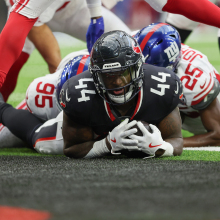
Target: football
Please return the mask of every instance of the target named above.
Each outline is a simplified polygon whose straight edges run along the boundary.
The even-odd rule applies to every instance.
[[[149,155],[143,152],[137,151],[133,151],[123,150],[121,151],[120,151],[122,155],[124,155],[130,158],[141,158],[148,157]],[[147,130],[151,133],[153,132],[148,123],[144,121],[141,121]],[[139,129],[137,125],[136,125],[131,128],[136,128],[137,130],[138,131],[134,134],[138,136],[143,136],[143,134],[141,130]],[[129,138],[128,136],[127,138]]]
[[[131,128],[136,128],[137,130],[138,131],[134,134],[138,136],[143,136],[143,134],[137,125],[135,125]],[[143,121],[139,121],[141,122],[142,122],[142,123],[149,132],[152,133],[152,130],[147,122]]]

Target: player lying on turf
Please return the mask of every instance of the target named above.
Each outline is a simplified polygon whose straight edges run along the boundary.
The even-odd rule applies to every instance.
[[[11,68],[1,91],[5,101],[7,101],[8,96],[12,93],[16,85],[18,75],[20,70],[25,63],[28,59],[30,55],[36,47],[47,63],[51,73],[54,73],[61,60],[61,56],[58,44],[52,32],[62,32],[86,42],[86,34],[90,21],[90,13],[88,8],[86,4],[86,0],[75,0],[69,1],[61,0],[57,0],[44,11],[39,17],[30,31],[23,47],[22,52],[17,60]],[[119,29],[130,33],[130,29],[114,14],[110,11],[100,5],[100,10],[103,11],[103,15],[105,27],[105,32]],[[5,0],[7,5],[10,13],[11,8],[16,2],[16,0]]]
[[[59,103],[63,110],[55,119],[51,119],[44,123],[28,111],[15,109],[8,104],[2,103],[0,107],[0,119],[2,123],[10,129],[10,131],[36,149],[39,153],[54,153],[58,149],[64,149],[64,154],[69,157],[78,158],[91,158],[103,156],[111,152],[116,155],[120,150],[140,151],[146,154],[146,156],[165,156],[180,155],[182,152],[183,142],[181,132],[181,120],[177,106],[182,96],[180,81],[176,74],[168,69],[147,65],[143,65],[142,61],[143,57],[139,46],[131,36],[121,31],[105,33],[95,44],[91,55],[90,70],[86,71],[67,80],[63,86],[59,94]],[[149,123],[153,133],[150,133],[141,123],[136,121],[144,121]],[[132,127],[137,124],[144,136],[136,136],[137,129]],[[62,73],[65,74],[71,71],[71,67],[67,65]],[[18,126],[22,120],[23,125],[21,129]],[[99,137],[99,142],[96,138]]]
[[[176,72],[182,83],[185,102],[185,104],[178,104],[182,118],[183,123],[182,128],[195,134],[193,137],[184,138],[184,147],[218,146],[220,145],[220,106],[219,101],[220,97],[219,92],[219,82],[220,78],[219,74],[216,70],[210,63],[205,55],[198,51],[193,49],[186,45],[182,44],[178,33],[176,29],[169,25],[164,23],[155,23],[144,28],[135,35],[135,39],[139,42],[142,51],[145,58],[145,63],[168,68]]]

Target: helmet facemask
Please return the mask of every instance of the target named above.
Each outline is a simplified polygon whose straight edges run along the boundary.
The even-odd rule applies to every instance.
[[[115,105],[121,105],[128,102],[129,101],[140,91],[143,81],[142,82],[143,75],[142,60],[141,58],[134,64],[116,68],[106,69],[101,69],[103,70],[98,69],[94,70],[95,69],[90,68],[90,71],[92,74],[95,82],[96,88],[99,94],[104,100],[110,104]],[[114,88],[114,81],[116,80],[120,80],[125,85],[123,86],[115,86]],[[120,92],[121,89],[121,95],[113,94],[118,91]]]
[[[112,31],[102,35],[96,42],[93,47],[91,54],[91,60],[89,70],[93,77],[96,88],[98,93],[104,100],[110,104],[115,105],[122,105],[126,103],[132,99],[140,90],[142,85],[143,71],[143,56],[139,46],[135,39],[133,38],[125,32],[121,31]]]

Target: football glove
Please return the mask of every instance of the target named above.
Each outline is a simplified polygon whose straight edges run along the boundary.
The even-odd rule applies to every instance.
[[[88,28],[86,36],[87,44],[87,46],[89,53],[91,52],[93,45],[96,41],[104,32],[104,22],[103,17],[101,17],[97,19],[91,19],[91,22]]]
[[[131,150],[138,150],[138,142],[137,140],[133,140],[129,138],[126,138],[131,135],[132,135],[137,132],[137,129],[135,128],[129,129],[132,127],[137,123],[135,120],[128,123],[129,119],[125,119],[125,120],[112,130],[107,137],[108,140],[112,148],[111,151],[112,154],[121,154],[119,151],[118,153],[116,152],[124,149]]]
[[[149,155],[151,156],[149,157],[154,157],[157,150],[160,149],[166,150],[166,142],[162,139],[160,130],[155,126],[151,124],[149,124],[149,125],[153,132],[151,133],[149,132],[141,122],[137,122],[137,125],[143,134],[143,136],[138,136],[134,134],[129,136],[131,138],[138,141],[138,148],[143,152]]]

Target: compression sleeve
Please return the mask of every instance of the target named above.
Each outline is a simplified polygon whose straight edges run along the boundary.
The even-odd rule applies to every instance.
[[[211,2],[207,0],[168,0],[167,2],[162,9],[162,11],[170,12],[171,13],[184,15],[186,17],[194,21],[196,21],[202,23],[220,28],[220,8]]]
[[[24,45],[25,40],[30,30],[36,21],[38,19],[30,19],[24,16],[14,12],[11,12],[8,20],[4,28],[1,33],[0,38],[0,52],[1,50],[0,57],[0,87],[1,89],[3,83],[4,83],[6,76],[9,70],[13,64],[18,58],[21,52]]]
[[[102,0],[85,0],[87,1],[87,5],[90,12],[91,18],[96,17],[102,16],[101,1]]]

